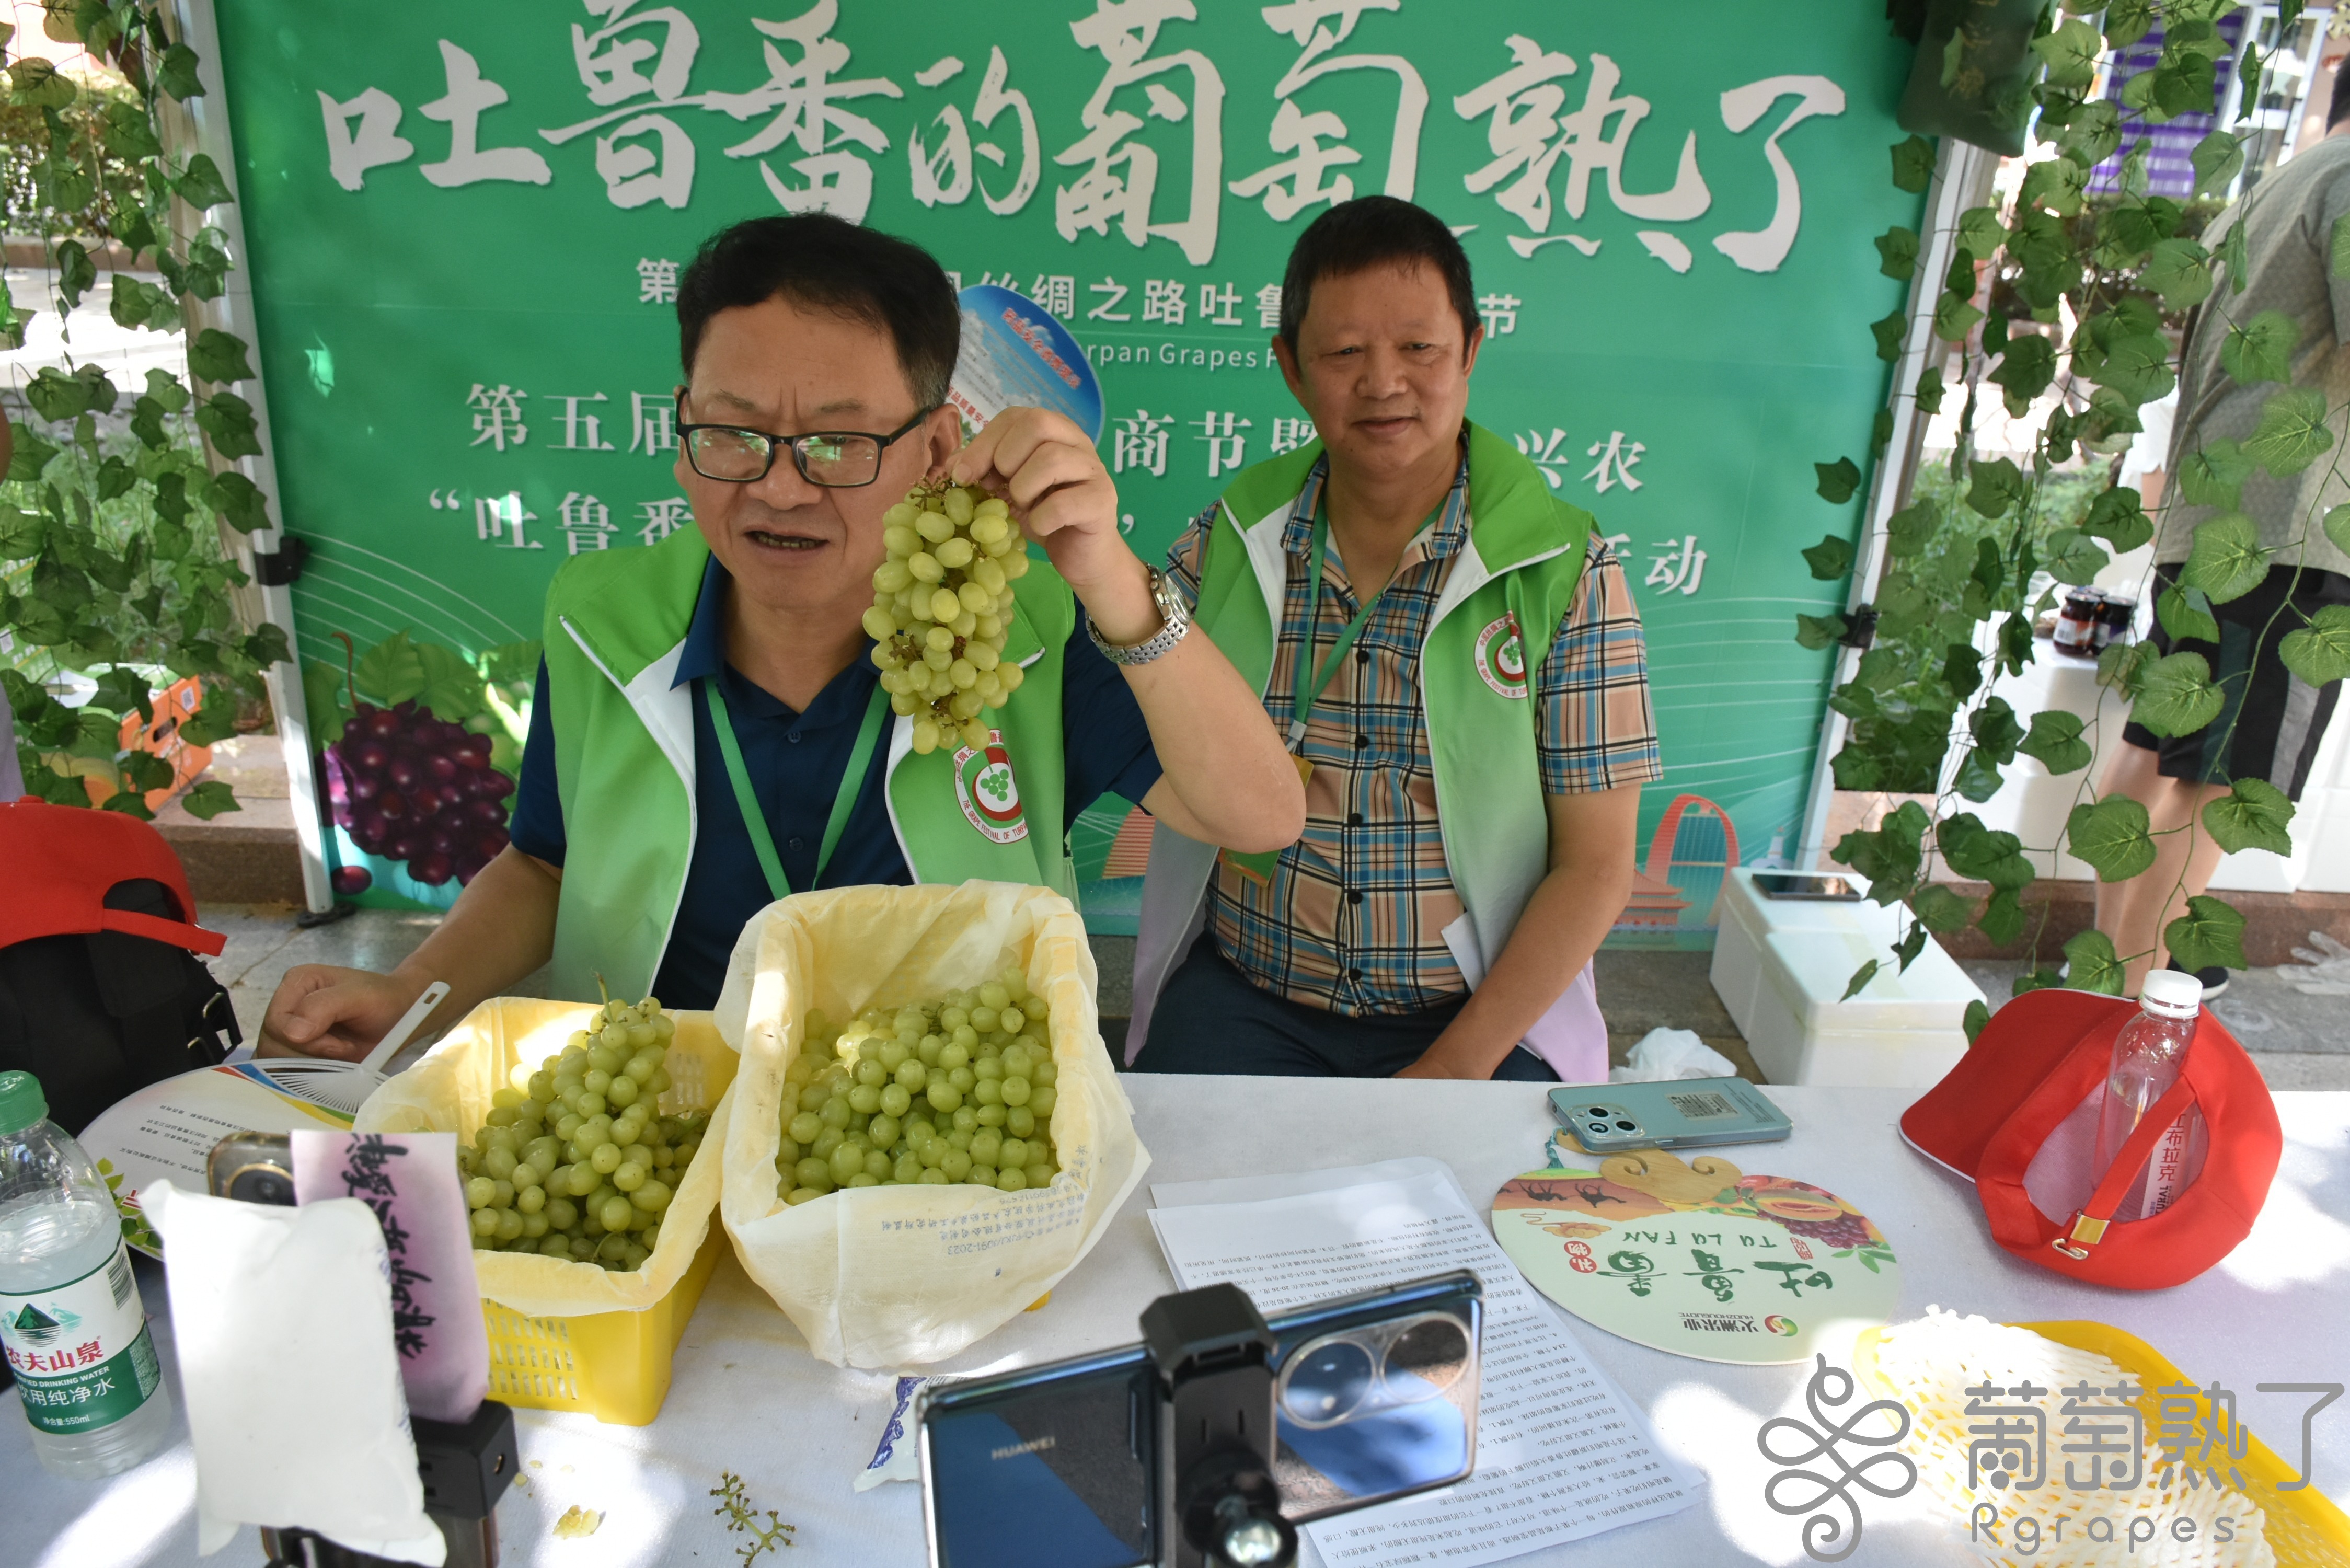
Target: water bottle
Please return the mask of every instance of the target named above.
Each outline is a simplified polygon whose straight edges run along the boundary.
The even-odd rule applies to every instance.
[[[46,1096],[31,1074],[0,1072],[0,1336],[40,1462],[51,1472],[81,1480],[106,1476],[139,1463],[161,1445],[171,1428],[171,1407],[111,1195],[78,1141],[46,1118]]]
[[[2141,1012],[2124,1027],[2116,1039],[2103,1096],[2092,1180],[2100,1183],[2123,1147],[2147,1114],[2175,1085],[2198,1023],[2202,987],[2196,976],[2168,969],[2151,971],[2141,989]],[[2145,1218],[2165,1210],[2194,1179],[2203,1160],[2205,1139],[2200,1112],[2191,1106],[2158,1138],[2147,1162],[2144,1178],[2123,1199],[2112,1218],[2118,1221]]]

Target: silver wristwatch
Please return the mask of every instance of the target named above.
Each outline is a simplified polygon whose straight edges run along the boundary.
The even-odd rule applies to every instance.
[[[1149,570],[1151,597],[1162,618],[1162,627],[1155,633],[1139,643],[1122,646],[1110,643],[1103,638],[1088,614],[1087,619],[1087,633],[1096,646],[1114,665],[1135,666],[1148,664],[1165,655],[1180,642],[1191,625],[1191,617],[1180,593],[1163,573],[1152,566]]]

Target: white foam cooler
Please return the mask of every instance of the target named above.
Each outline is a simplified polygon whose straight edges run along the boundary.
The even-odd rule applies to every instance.
[[[1939,1081],[1968,1048],[1962,1022],[1968,1003],[1983,1000],[1981,992],[1930,938],[1906,972],[1898,972],[1888,950],[1900,934],[1898,912],[1871,903],[1767,898],[1754,888],[1752,869],[1734,868],[1725,883],[1710,978],[1766,1079],[1772,1083],[1925,1088]],[[1854,971],[1873,957],[1884,966],[1861,992],[1846,1001],[1843,994]]]

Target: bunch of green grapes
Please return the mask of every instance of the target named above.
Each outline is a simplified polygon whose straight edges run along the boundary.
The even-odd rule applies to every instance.
[[[1060,1168],[1048,1128],[1056,1094],[1048,1006],[1013,967],[993,981],[931,1002],[870,1011],[842,1030],[816,1010],[806,1015],[802,1050],[786,1072],[777,1169],[780,1193],[791,1205],[810,1201],[840,1187],[965,1182],[1011,1191],[1049,1186]]]
[[[918,486],[883,515],[888,557],[874,574],[875,601],[862,621],[877,645],[871,656],[896,713],[914,717],[912,745],[925,754],[956,737],[976,749],[987,744],[989,726],[979,717],[983,709],[999,709],[1022,682],[1022,669],[1001,659],[1015,596],[1011,585],[1029,569],[1023,531],[1004,502],[976,488],[945,483]]]
[[[563,1052],[546,1057],[535,1071],[526,1062],[513,1069],[510,1087],[499,1089],[473,1146],[457,1151],[477,1250],[530,1252],[624,1271],[639,1268],[658,1242],[661,1219],[702,1143],[707,1115],[660,1116],[656,1104],[671,1081],[663,1063],[676,1025],[650,997],[639,1004],[609,1000],[586,1030],[573,1033]]]

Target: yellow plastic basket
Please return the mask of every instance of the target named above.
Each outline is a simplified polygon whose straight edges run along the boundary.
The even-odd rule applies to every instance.
[[[2294,1478],[2296,1470],[2247,1429],[2247,1454],[2236,1464],[2247,1498],[2262,1510],[2266,1521],[2265,1540],[2280,1568],[2350,1568],[2350,1519],[2314,1486],[2303,1484],[2290,1490],[2278,1490]],[[2106,1357],[2124,1370],[2145,1392],[2137,1402],[2152,1426],[2158,1388],[2193,1385],[2192,1381],[2147,1342],[2111,1325],[2089,1320],[2025,1322],[2014,1324],[2060,1345]],[[1880,1330],[1868,1329],[1860,1335],[1855,1350],[1855,1372],[1874,1395],[1899,1397],[1877,1370]],[[2197,1397],[2196,1421],[2210,1419],[2209,1399]]]
[[[692,1176],[681,1185],[653,1257],[639,1273],[613,1274],[588,1264],[508,1253],[476,1253],[490,1354],[490,1397],[514,1407],[584,1412],[611,1424],[646,1425],[657,1417],[670,1386],[672,1356],[727,1241],[716,1213],[724,1104],[739,1061],[706,1012],[679,1012],[670,1060],[673,1085],[662,1097],[663,1111],[712,1110],[715,1113]],[[487,1115],[492,1096],[519,1061],[537,1062],[562,1044],[593,1009],[584,1004],[499,997],[481,1004],[414,1067],[384,1084],[359,1111],[355,1125],[361,1131],[453,1131],[469,1137]],[[518,1310],[509,1300],[535,1309],[577,1303],[591,1311]],[[663,1273],[674,1282],[658,1290]]]
[[[490,1397],[511,1407],[588,1412],[607,1424],[648,1425],[658,1416],[670,1385],[673,1355],[726,1241],[722,1226],[713,1224],[689,1270],[671,1293],[648,1311],[531,1318],[488,1300],[484,1303],[490,1349]]]

